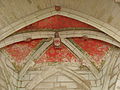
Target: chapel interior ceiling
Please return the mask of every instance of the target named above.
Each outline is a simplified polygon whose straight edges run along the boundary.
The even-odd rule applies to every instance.
[[[62,40],[58,40],[54,41],[54,38],[56,38],[56,33],[59,33],[65,31],[69,32],[72,30],[75,32],[79,31],[83,32],[84,31],[92,31],[99,32],[103,33],[101,31],[95,28],[94,27],[74,19],[59,15],[56,15],[49,17],[36,22],[23,28],[19,30],[10,36],[14,35],[25,34],[25,33],[44,32],[44,31],[49,32],[54,32],[53,36],[52,37],[44,38],[46,37],[41,38],[37,38],[35,39],[30,36],[31,37],[26,37],[26,39],[22,41],[14,42],[9,45],[8,45],[3,48],[3,52],[7,54],[8,56],[12,58],[11,61],[14,66],[19,70],[21,70],[24,66],[27,61],[27,59],[25,58],[32,57],[32,54],[38,50],[45,42],[48,42],[52,40],[53,37],[53,42],[47,47],[46,48],[37,58],[33,59],[33,60],[36,64],[47,63],[48,65],[51,64],[51,65],[55,63],[59,64],[63,62],[74,62],[78,64],[83,65],[87,67],[87,65],[82,56],[80,57],[78,57],[74,51],[70,48],[72,47],[67,46]],[[66,39],[71,43],[79,50],[83,53],[84,56],[87,56],[91,58],[90,61],[98,70],[104,65],[105,61],[105,56],[109,53],[110,49],[115,45],[110,44],[110,42],[105,42],[95,38],[90,38],[85,35],[75,37],[73,32],[73,36],[72,36],[68,38],[63,38],[65,39]],[[54,45],[55,41],[56,43],[60,43],[60,45],[56,46]],[[57,38],[62,39],[62,36],[61,38],[58,34]],[[34,67],[38,66],[37,64],[36,66]]]
[[[89,90],[94,86],[96,82],[97,85],[95,87],[102,85],[102,89],[107,90],[113,90],[110,88],[115,88],[116,81],[119,74],[117,70],[119,70],[119,64],[120,32],[120,20],[119,22],[120,14],[120,8],[118,3],[113,0],[58,0],[0,0],[0,42],[1,66],[0,66],[3,70],[3,77],[1,73],[0,80],[4,78],[3,83],[0,84],[0,88],[7,90],[9,86],[5,86],[8,84],[2,84],[5,83],[9,83],[11,90],[20,88],[21,89],[23,88],[27,90],[36,90],[41,89],[46,80],[49,81],[49,79],[54,77],[54,79],[62,76],[66,78],[75,85],[79,89],[85,90]],[[61,85],[56,87],[52,87],[51,90],[62,89],[60,88],[67,90],[67,85],[62,85],[58,79],[56,83]],[[43,90],[47,89],[45,86]],[[27,80],[27,83],[24,81]],[[15,81],[19,83],[15,83]],[[93,85],[93,81],[95,82]],[[53,84],[53,82],[49,84]],[[106,86],[108,83],[108,87]]]

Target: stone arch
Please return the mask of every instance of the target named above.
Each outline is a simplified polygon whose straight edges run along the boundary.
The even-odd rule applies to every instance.
[[[113,83],[114,86],[113,86],[115,90],[119,90],[120,88],[120,84],[119,86],[120,82],[120,71],[119,73],[120,69],[120,55],[119,57],[114,68],[113,73],[115,74],[114,78],[116,76],[115,84],[113,81],[114,85]],[[109,89],[112,90],[112,88]],[[112,83],[112,80],[111,81]]]
[[[86,36],[86,37],[95,39],[104,41],[114,45],[118,47],[120,47],[120,43],[116,41],[116,40],[109,36],[106,36],[106,34],[100,32],[94,31],[87,31],[89,30],[81,31],[77,31],[75,34],[75,30],[70,30],[72,31],[62,31],[58,33],[60,33],[60,37],[63,38],[79,37],[85,36]],[[4,47],[11,44],[19,42],[24,41],[28,38],[34,39],[43,38],[50,38],[52,37],[53,39],[54,35],[55,32],[43,31],[44,32],[35,31],[37,32],[32,32],[17,34],[10,36],[6,38],[0,42],[0,48]]]
[[[115,33],[119,31],[118,30],[110,25],[99,20],[93,17],[87,15],[80,12],[65,8],[61,8],[63,9],[60,11],[55,11],[54,7],[51,8],[42,10],[43,11],[39,11],[35,13],[20,20],[16,22],[5,28],[2,29],[4,30],[1,30],[0,40],[2,40],[15,32],[22,28],[35,22],[48,17],[55,15],[61,15],[69,17],[83,22],[93,26],[97,28],[103,32],[107,34],[115,39],[120,42],[120,38],[119,34]]]
[[[119,61],[120,53],[119,48],[114,47],[113,52],[112,50],[112,55],[110,57],[109,66],[108,64],[105,70],[105,68],[103,69],[105,74],[104,73],[103,78],[100,78],[104,80],[103,83],[102,89],[105,90],[114,90],[115,88],[116,83],[118,78],[119,72],[118,73],[119,69]]]
[[[54,67],[50,67],[52,68],[47,69],[47,71],[45,71],[42,73],[41,74],[43,75],[39,75],[36,77],[30,82],[28,84],[26,87],[27,90],[32,90],[37,86],[35,85],[39,85],[39,83],[40,83],[47,78],[59,72],[67,76],[73,80],[77,83],[84,87],[85,89],[86,90],[90,90],[91,86],[90,87],[90,82],[89,82],[86,80],[84,80],[86,79],[82,77],[73,71],[65,67],[56,67],[58,68]]]

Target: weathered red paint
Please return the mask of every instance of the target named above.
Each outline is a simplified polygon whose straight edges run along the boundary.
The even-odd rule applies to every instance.
[[[80,28],[97,29],[89,25],[74,19],[67,17],[59,15],[55,15],[41,20],[19,30],[19,32],[23,31],[32,30],[49,29],[56,30],[67,28]],[[72,39],[74,42],[75,43],[85,51],[93,57],[94,63],[95,61],[98,65],[101,62],[102,58],[108,50],[109,49],[111,45],[102,41],[92,39],[88,39],[84,37],[82,38],[72,38]],[[78,59],[63,45],[62,44],[61,48],[55,48],[52,44],[52,47],[51,45],[47,51],[46,51],[44,55],[42,55],[40,59],[36,61],[36,63],[45,62],[43,61],[50,62],[57,62],[70,61],[75,61]],[[36,45],[42,40],[32,40],[32,41],[16,43],[17,44],[10,45],[5,48],[8,53],[18,62],[20,62],[29,54],[32,49],[36,47]]]
[[[89,55],[91,55],[97,64],[101,63],[101,61],[103,57],[109,49],[111,46],[110,44],[99,40],[92,39],[81,37],[79,38],[72,38],[72,39],[74,42],[76,44],[81,48],[86,51]]]
[[[43,62],[41,63],[46,62],[74,62],[79,61],[77,57],[64,45],[62,43],[61,47],[57,48],[53,45],[50,46],[40,58],[41,59],[39,59],[34,62],[39,63]]]
[[[9,54],[12,56],[15,61],[19,63],[24,60],[27,55],[40,43],[41,40],[42,42],[42,39],[35,39],[37,40],[33,40],[25,42],[23,41],[24,42],[19,42],[8,46],[6,47],[5,48],[5,49],[8,53]]]
[[[26,27],[20,30],[21,31],[29,30],[33,30],[48,29],[55,29],[70,28],[84,28],[95,29],[95,28],[89,25],[74,19],[59,15],[55,15],[50,17],[49,17],[41,20]]]

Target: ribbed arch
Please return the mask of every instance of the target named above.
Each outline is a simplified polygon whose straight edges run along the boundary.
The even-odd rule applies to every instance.
[[[61,15],[69,17],[75,19],[79,21],[81,21],[97,28],[101,31],[107,34],[115,39],[120,42],[120,36],[116,33],[118,30],[110,25],[101,21],[97,19],[87,15],[80,12],[75,11],[70,9],[64,8],[63,7],[61,11],[55,11],[54,7],[48,9],[44,9],[44,10],[34,13],[31,15],[22,19],[22,20],[16,22],[7,27],[2,30],[1,31],[0,36],[0,40],[2,40],[12,34],[20,29],[33,23],[42,19],[55,15]]]

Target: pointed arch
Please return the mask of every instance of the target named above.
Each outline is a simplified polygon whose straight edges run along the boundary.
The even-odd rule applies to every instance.
[[[74,80],[75,81],[79,84],[81,85],[81,84],[87,89],[85,90],[90,90],[90,86],[91,88],[90,83],[89,81],[88,83],[87,79],[86,81],[84,77],[82,77],[73,71],[65,67],[60,67],[54,68],[56,67],[51,67],[46,71],[42,72],[41,75],[36,76],[31,82],[30,81],[26,87],[27,90],[33,90],[33,87],[34,89],[36,85],[37,85],[42,81],[50,76],[51,76],[58,72],[62,73],[67,76]],[[81,82],[82,80],[82,84]]]
[[[55,15],[61,15],[69,17],[75,19],[79,21],[81,21],[97,28],[103,32],[107,34],[115,39],[120,42],[120,35],[117,33],[119,30],[106,23],[103,22],[93,17],[87,15],[83,13],[70,9],[65,8],[63,7],[61,11],[55,11],[54,7],[51,8],[38,11],[32,14],[31,15],[19,20],[16,22],[8,26],[7,27],[2,29],[0,33],[0,41],[12,34],[22,28],[35,22],[48,17]]]

